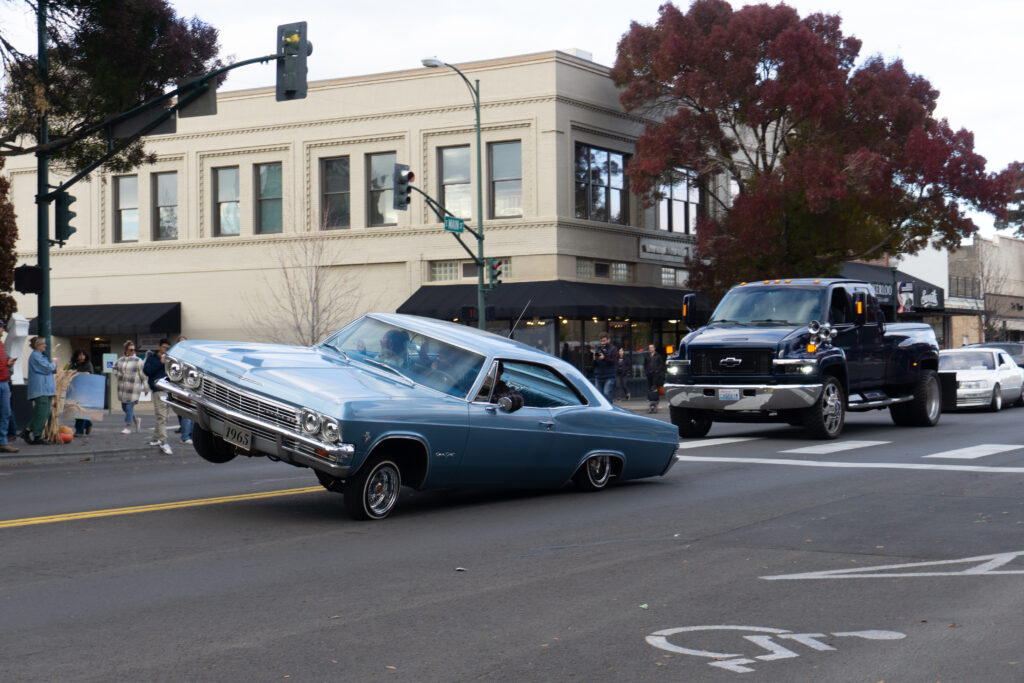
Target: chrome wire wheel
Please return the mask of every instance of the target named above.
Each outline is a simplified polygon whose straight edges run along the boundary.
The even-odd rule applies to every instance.
[[[398,498],[400,486],[400,475],[398,469],[391,462],[383,462],[374,470],[367,481],[364,491],[366,509],[370,516],[378,519],[384,517],[390,512]]]
[[[612,477],[612,466],[611,457],[607,455],[594,455],[586,460],[573,478],[574,482],[579,489],[586,491],[596,491],[606,487]]]

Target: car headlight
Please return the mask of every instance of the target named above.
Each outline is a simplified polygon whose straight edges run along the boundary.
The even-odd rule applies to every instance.
[[[971,380],[969,381],[961,381],[958,383],[958,387],[964,389],[987,389],[989,386],[989,382],[985,380]]]
[[[324,418],[321,430],[322,439],[328,442],[335,443],[340,442],[341,438],[341,430],[339,425],[335,420],[328,418]]]
[[[192,389],[197,389],[201,386],[202,380],[202,376],[199,370],[192,366],[186,366],[184,369],[184,381],[187,386]]]
[[[300,418],[302,430],[309,435],[314,435],[321,429],[322,418],[320,414],[308,409],[303,409]]]
[[[181,362],[174,358],[167,356],[164,363],[166,375],[169,380],[173,382],[181,382],[184,376],[184,366]]]

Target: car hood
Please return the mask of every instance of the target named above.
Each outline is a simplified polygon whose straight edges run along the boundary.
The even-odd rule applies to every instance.
[[[205,373],[245,389],[292,404],[326,410],[332,406],[337,407],[349,400],[386,400],[430,395],[436,397],[437,393],[386,371],[344,359],[340,354],[318,347],[299,347],[264,344],[244,344],[228,342],[188,342],[179,343],[169,351],[169,355],[198,367]]]
[[[716,325],[709,327],[704,327],[690,334],[684,339],[684,343],[689,346],[716,346],[725,345],[762,347],[767,346],[775,346],[787,338],[806,330],[806,326],[785,326],[781,325],[757,327],[753,326],[731,325]]]

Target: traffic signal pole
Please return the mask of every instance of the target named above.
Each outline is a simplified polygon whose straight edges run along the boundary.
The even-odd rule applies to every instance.
[[[42,274],[42,281],[38,299],[37,324],[37,334],[46,340],[46,357],[52,358],[51,339],[50,282],[49,271],[49,201],[47,197],[49,190],[48,172],[49,154],[45,148],[49,141],[48,116],[44,108],[39,124],[38,143],[44,147],[37,154],[37,262]],[[48,79],[48,57],[46,27],[47,0],[39,0],[37,5],[38,67],[38,75],[40,83],[44,89]]]

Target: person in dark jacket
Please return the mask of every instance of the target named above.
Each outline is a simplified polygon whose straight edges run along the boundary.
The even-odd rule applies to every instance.
[[[602,333],[599,338],[599,343],[594,353],[594,383],[600,392],[611,402],[614,398],[616,373],[618,360],[618,349],[610,343],[608,333]]]
[[[618,354],[616,372],[616,389],[615,394],[617,397],[621,396],[628,400],[631,398],[629,392],[628,381],[632,373],[632,355],[622,348],[618,348]]]
[[[93,364],[91,363],[88,355],[84,349],[76,349],[73,353],[68,368],[79,373],[92,374],[95,372]],[[75,423],[74,436],[82,436],[91,433],[92,425],[92,421],[87,419],[80,419],[76,418]]]
[[[654,344],[648,345],[648,353],[644,361],[644,369],[649,389],[648,399],[650,413],[657,413],[660,399],[660,387],[664,386],[665,378],[665,367],[664,360],[657,350]]]
[[[171,344],[165,339],[160,339],[158,351],[150,351],[147,355],[143,368],[143,373],[147,377],[149,387],[152,393],[152,400],[155,417],[155,422],[152,439],[149,445],[158,447],[165,455],[171,455],[173,451],[167,442],[166,431],[166,423],[171,410],[163,399],[166,392],[160,391],[155,383],[166,376],[164,365],[164,357]]]

